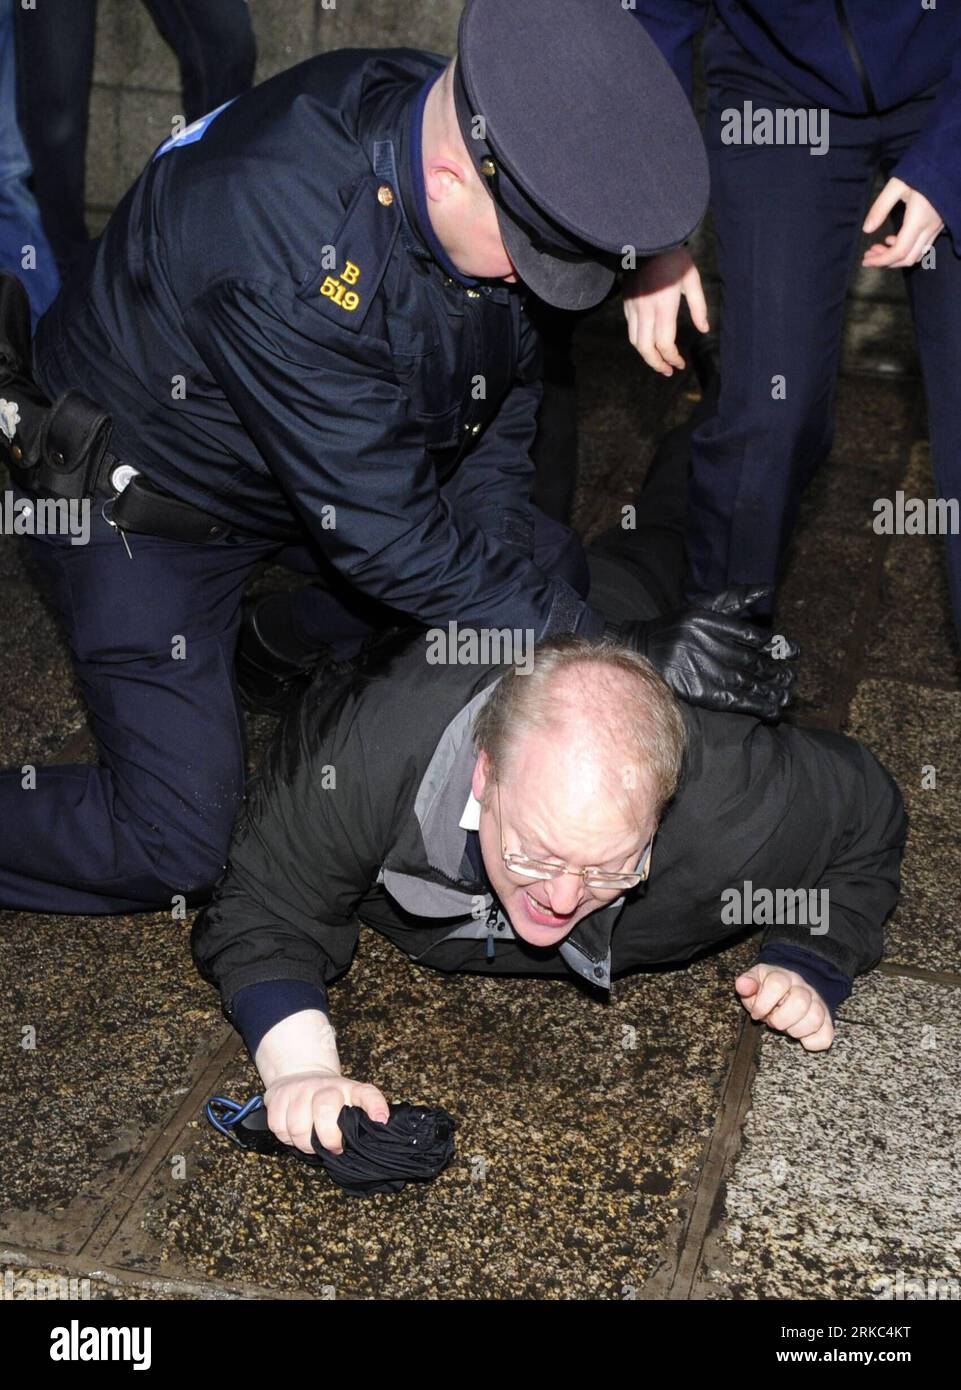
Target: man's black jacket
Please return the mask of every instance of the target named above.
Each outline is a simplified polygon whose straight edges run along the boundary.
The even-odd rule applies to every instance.
[[[418,221],[421,112],[427,89],[446,65],[442,57],[412,50],[325,53],[278,75],[162,146],[119,206],[86,265],[76,271],[38,329],[35,354],[38,379],[50,395],[78,387],[115,417],[114,452],[171,493],[259,536],[313,541],[330,563],[358,590],[428,624],[453,620],[532,630],[537,635],[574,630],[598,635],[604,623],[561,578],[550,578],[533,564],[532,446],[541,391],[540,343],[525,310],[525,292],[502,283],[469,283],[442,267],[426,214]]]
[[[350,966],[361,920],[379,928],[412,956],[444,970],[565,974],[571,969],[600,985],[633,966],[683,960],[738,931],[722,918],[723,894],[730,889],[821,889],[830,893],[827,932],[785,920],[768,927],[763,940],[804,948],[850,976],[871,968],[882,954],[882,926],[896,901],[906,824],[899,790],[878,762],[859,743],[838,734],[767,726],[744,716],[722,715],[682,705],[690,739],[681,786],[656,836],[649,882],[635,894],[577,924],[563,953],[526,947],[494,913],[465,853],[467,832],[458,826],[471,789],[473,716],[505,667],[429,666],[419,638],[374,670],[315,685],[280,732],[238,823],[226,871],[211,903],[195,922],[192,945],[200,973],[220,989],[226,1012],[239,989],[266,982],[294,980],[321,986]]]

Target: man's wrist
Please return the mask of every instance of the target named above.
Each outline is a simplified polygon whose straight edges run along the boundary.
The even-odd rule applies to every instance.
[[[793,943],[777,941],[761,945],[757,963],[790,970],[801,977],[809,987],[816,991],[828,1009],[831,1019],[835,1020],[837,1009],[852,992],[853,979],[838,967],[815,953]]]
[[[230,1000],[226,1013],[243,1038],[251,1057],[255,1056],[263,1038],[276,1024],[293,1015],[310,1010],[318,1010],[326,1015],[330,1012],[326,989],[321,984],[281,978],[257,983],[241,988]]]
[[[300,1074],[314,1074],[325,1071],[337,1076],[342,1075],[336,1044],[336,1034],[327,1016],[317,1009],[308,1009],[292,1015],[280,1021],[264,1035],[257,1049],[254,1059],[266,1089],[281,1078],[290,1079]]]

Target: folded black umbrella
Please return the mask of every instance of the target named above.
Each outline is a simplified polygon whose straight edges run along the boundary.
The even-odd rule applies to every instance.
[[[372,1121],[361,1107],[343,1106],[337,1120],[344,1138],[344,1151],[337,1155],[324,1148],[312,1132],[313,1156],[281,1142],[269,1128],[261,1097],[254,1097],[242,1106],[226,1097],[211,1097],[205,1111],[212,1125],[244,1148],[268,1154],[292,1154],[310,1166],[321,1167],[344,1191],[357,1196],[399,1192],[407,1182],[430,1180],[438,1176],[453,1158],[456,1121],[445,1109],[415,1106],[406,1102],[390,1104],[390,1119],[384,1123]]]

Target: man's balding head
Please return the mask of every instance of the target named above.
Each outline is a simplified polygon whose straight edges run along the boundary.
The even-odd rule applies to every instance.
[[[678,782],[685,744],[684,724],[675,697],[645,659],[619,646],[566,639],[540,645],[530,675],[515,670],[500,680],[474,726],[478,754],[473,791],[482,804],[481,845],[488,874],[519,935],[536,945],[555,945],[582,918],[618,895],[589,889],[573,873],[534,883],[509,872],[504,865],[503,850],[576,868],[599,867],[614,873],[633,873]]]

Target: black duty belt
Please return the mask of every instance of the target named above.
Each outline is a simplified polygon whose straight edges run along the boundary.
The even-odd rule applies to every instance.
[[[110,451],[113,423],[110,413],[79,390],[68,390],[52,402],[33,375],[30,307],[24,285],[9,272],[0,272],[0,461],[5,462],[14,481],[27,493],[73,500],[102,500],[104,518],[119,530],[198,544],[220,540],[239,529],[198,507],[166,493]]]
[[[99,489],[109,494],[104,507],[104,517],[121,531],[156,536],[172,540],[201,544],[220,540],[238,530],[228,522],[161,490],[140,474],[111,455],[107,455],[108,466],[105,470],[106,487]]]

